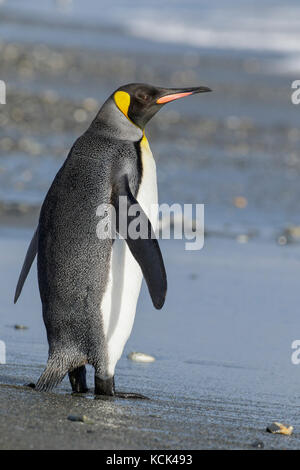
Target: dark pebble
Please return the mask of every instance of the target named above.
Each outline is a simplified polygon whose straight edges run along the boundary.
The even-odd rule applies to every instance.
[[[84,415],[69,415],[67,419],[74,422],[80,422],[88,424],[92,424],[95,422],[91,420],[91,419]]]
[[[251,447],[259,449],[264,449],[264,443],[262,441],[258,440],[254,441],[251,445]]]
[[[15,326],[14,324],[14,328],[18,330],[24,330],[28,329],[28,327],[24,325],[22,325],[16,324]]]

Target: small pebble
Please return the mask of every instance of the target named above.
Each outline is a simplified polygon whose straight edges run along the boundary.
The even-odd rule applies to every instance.
[[[138,352],[132,352],[128,354],[127,358],[135,362],[140,362],[145,363],[154,362],[155,360],[156,359],[152,356],[144,353]]]
[[[276,434],[291,435],[293,431],[293,426],[289,426],[282,424],[278,422],[274,422],[266,428],[266,431],[271,433]]]
[[[236,237],[237,242],[243,244],[248,243],[249,239],[248,235],[244,234],[241,234]]]
[[[259,449],[264,449],[264,443],[262,441],[258,440],[254,441],[251,445],[251,447]]]
[[[283,246],[287,244],[287,238],[283,235],[279,237],[278,236],[277,243],[282,246]]]
[[[236,197],[235,197],[233,202],[234,202],[235,207],[242,209],[243,209],[247,206],[248,202],[246,198],[242,196],[238,196]]]
[[[85,415],[69,415],[67,419],[74,422],[81,422],[87,424],[94,424],[94,421],[90,419],[90,418]]]
[[[279,244],[295,243],[299,243],[300,241],[300,226],[288,226],[283,232],[281,236],[279,236],[278,241]],[[283,241],[286,243],[281,243],[279,242]]]
[[[83,105],[85,109],[92,112],[97,110],[99,108],[99,104],[98,101],[93,98],[87,98],[83,101]]]
[[[28,329],[28,327],[24,325],[23,325],[18,324],[14,325],[14,328],[18,330],[24,330]]]
[[[87,115],[86,111],[83,109],[76,109],[74,113],[74,118],[77,122],[82,123],[80,122],[85,122],[88,116]]]
[[[296,241],[300,241],[300,226],[291,226],[286,229],[286,234],[291,238]]]

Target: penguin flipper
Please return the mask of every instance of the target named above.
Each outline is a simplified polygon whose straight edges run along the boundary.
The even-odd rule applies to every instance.
[[[133,195],[129,185],[128,176],[124,174],[117,183],[118,191],[115,203],[116,215],[116,231],[125,239],[132,254],[140,266],[149,290],[153,304],[156,309],[161,309],[165,301],[167,289],[167,278],[163,260],[159,245],[154,233],[154,231],[150,221],[140,205]],[[137,216],[132,216],[130,212],[139,212],[138,217],[143,234],[143,238],[139,237],[135,239],[130,237],[130,224]],[[125,211],[120,209],[120,196],[126,196],[126,202]],[[135,205],[134,211],[129,210]]]
[[[37,228],[33,236],[27,251],[26,255],[20,275],[18,281],[15,293],[14,299],[14,303],[16,303],[21,293],[24,284],[31,267],[37,253],[38,249],[38,228]]]

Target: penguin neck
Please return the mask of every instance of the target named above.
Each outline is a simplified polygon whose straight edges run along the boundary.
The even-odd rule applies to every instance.
[[[143,135],[143,131],[126,117],[119,109],[116,105],[113,99],[110,97],[104,104],[95,118],[90,127],[92,131],[111,138],[116,138],[121,140],[138,141],[142,139]]]

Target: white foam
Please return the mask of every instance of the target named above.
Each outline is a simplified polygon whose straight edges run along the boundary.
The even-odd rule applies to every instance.
[[[295,19],[291,24],[287,19],[280,20],[276,18],[264,23],[259,19],[253,19],[253,22],[247,21],[239,22],[238,18],[227,27],[213,27],[213,25],[193,25],[179,21],[167,20],[159,21],[140,18],[131,21],[128,27],[130,34],[154,41],[189,45],[199,47],[219,49],[249,50],[283,52],[300,52],[300,21]],[[300,8],[298,13],[300,19]]]

